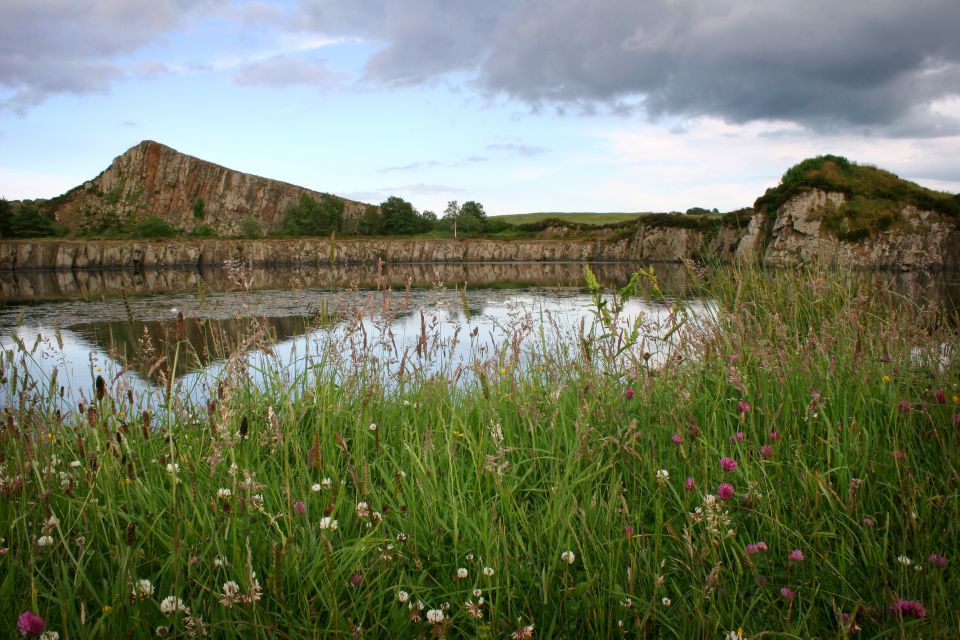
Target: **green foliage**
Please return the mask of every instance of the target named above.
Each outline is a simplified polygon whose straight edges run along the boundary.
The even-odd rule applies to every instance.
[[[4,198],[0,198],[0,238],[7,238],[12,237],[11,220],[13,213],[13,207],[11,203]]]
[[[168,238],[178,235],[178,230],[165,220],[157,216],[148,216],[133,227],[132,236],[140,238]]]
[[[195,200],[192,206],[192,212],[195,219],[200,219],[204,218],[205,214],[205,207],[204,202],[202,198],[198,196]]]
[[[52,237],[65,235],[67,230],[53,220],[52,216],[41,210],[41,203],[27,199],[15,206],[3,199],[4,206],[0,210],[0,236],[14,238],[33,238]]]
[[[187,236],[199,238],[215,237],[217,234],[215,229],[210,224],[200,224],[189,232]]]
[[[241,238],[260,238],[263,234],[263,230],[261,222],[256,218],[252,216],[247,216],[240,220],[238,227],[238,233]]]
[[[302,194],[297,204],[290,207],[284,212],[280,233],[286,236],[313,236],[326,235],[332,232],[341,230],[344,202],[338,198],[328,194],[322,194],[319,202],[306,194]]]
[[[380,204],[380,212],[383,220],[382,233],[386,235],[412,235],[429,231],[432,225],[419,214],[412,204],[396,196],[392,196]]]

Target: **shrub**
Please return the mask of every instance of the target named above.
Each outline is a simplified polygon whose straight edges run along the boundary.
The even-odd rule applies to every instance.
[[[178,230],[169,223],[157,216],[148,216],[142,221],[134,226],[133,233],[133,237],[144,238],[163,238],[172,237],[178,234]]]
[[[261,222],[256,218],[252,216],[246,216],[239,222],[238,231],[241,238],[258,238],[262,236],[263,232]]]

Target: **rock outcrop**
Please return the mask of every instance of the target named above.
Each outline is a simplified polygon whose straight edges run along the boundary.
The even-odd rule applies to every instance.
[[[319,200],[324,194],[291,184],[240,172],[184,154],[157,142],[143,141],[116,158],[110,166],[94,179],[61,196],[55,217],[73,232],[86,227],[96,227],[112,220],[141,220],[148,215],[157,216],[180,229],[191,230],[203,223],[222,235],[237,234],[242,220],[249,217],[257,221],[265,232],[278,229],[285,209],[298,202],[304,194]],[[344,203],[344,218],[361,216],[365,204],[340,198]],[[194,206],[199,200],[203,205],[202,216],[195,215]]]
[[[774,267],[793,267],[811,264],[823,264],[839,267],[910,270],[955,268],[960,266],[960,234],[953,223],[935,212],[923,211],[912,205],[905,205],[899,212],[897,228],[878,233],[859,242],[841,241],[823,227],[825,214],[842,206],[848,198],[842,193],[811,190],[790,199],[779,208],[773,221],[770,240],[762,254],[763,265]],[[764,223],[761,216],[754,216],[759,225]]]

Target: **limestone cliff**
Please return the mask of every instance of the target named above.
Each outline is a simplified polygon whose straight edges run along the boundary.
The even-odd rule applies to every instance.
[[[265,233],[278,228],[285,210],[298,201],[303,193],[318,200],[323,194],[292,184],[239,172],[182,153],[154,141],[143,141],[116,158],[100,175],[57,199],[56,218],[73,232],[110,222],[128,220],[139,221],[148,215],[156,215],[178,228],[188,231],[202,224],[210,225],[220,235],[236,234],[240,221],[247,217],[257,220]],[[342,199],[344,203],[344,218],[360,216],[364,205],[358,202]],[[194,206],[198,199],[203,202],[203,216],[194,215]]]
[[[920,210],[914,205],[904,205],[897,212],[897,223],[893,228],[875,233],[871,237],[857,241],[842,240],[824,226],[834,212],[848,203],[847,195],[837,192],[827,192],[815,189],[796,195],[781,206],[772,222],[772,234],[763,254],[763,264],[774,267],[792,267],[817,263],[835,266],[908,270],[954,268],[960,266],[960,233],[952,221],[937,212]]]

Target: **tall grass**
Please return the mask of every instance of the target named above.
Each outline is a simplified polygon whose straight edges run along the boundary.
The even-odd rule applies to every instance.
[[[868,637],[945,638],[960,635],[955,557],[960,536],[957,332],[943,311],[899,298],[869,277],[827,273],[720,272],[703,281],[701,295],[714,301],[710,313],[692,317],[673,302],[673,336],[630,334],[613,317],[612,330],[562,338],[552,334],[549,318],[531,318],[527,327],[542,336],[533,352],[517,358],[514,343],[474,363],[470,376],[410,366],[411,374],[387,386],[382,360],[340,357],[333,344],[316,354],[308,371],[294,376],[266,357],[254,378],[242,353],[262,338],[240,337],[208,406],[194,407],[168,400],[166,412],[149,413],[116,391],[57,417],[49,398],[6,416],[0,483],[0,624],[14,637],[18,614],[31,609],[63,637],[474,637],[827,638]],[[438,356],[425,324],[421,359]],[[167,358],[191,358],[183,343],[171,343]],[[646,358],[651,341],[667,345],[662,358]]]

